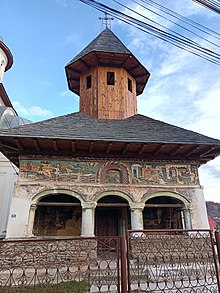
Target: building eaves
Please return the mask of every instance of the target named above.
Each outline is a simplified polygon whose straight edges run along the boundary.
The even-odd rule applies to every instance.
[[[80,112],[75,113],[43,121],[6,130],[0,131],[0,137],[26,138],[30,137],[35,138],[61,139],[70,140],[80,140],[103,141],[128,142],[155,143],[176,144],[212,145],[220,146],[220,140],[216,139],[163,122],[141,115],[136,115],[124,120],[112,120],[98,119]]]

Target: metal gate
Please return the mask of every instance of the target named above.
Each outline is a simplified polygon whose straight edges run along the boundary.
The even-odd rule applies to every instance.
[[[185,292],[220,292],[217,256],[217,251],[215,251],[213,235],[210,230],[146,230],[142,231],[128,231],[127,238],[128,251],[127,255],[128,265],[128,292]]]
[[[49,293],[56,292],[69,293],[100,292],[120,292],[121,288],[120,279],[120,237],[104,237],[82,238],[77,238],[54,239],[40,240],[0,241],[0,293],[16,293],[20,292],[25,293],[30,293],[34,292],[41,293],[45,292]]]
[[[95,237],[87,238],[81,237],[57,239],[8,241],[0,241],[0,293],[27,293],[31,292],[44,293],[60,292],[64,293],[107,292],[105,293],[162,292],[170,293],[177,292],[189,293],[196,292],[220,292],[218,272],[219,268],[220,234],[216,232],[215,238],[210,230],[152,230],[132,231],[127,231],[127,237]]]

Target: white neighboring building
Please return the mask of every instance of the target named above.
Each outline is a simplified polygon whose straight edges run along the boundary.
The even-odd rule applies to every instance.
[[[14,184],[17,180],[18,169],[14,166],[14,168],[13,169],[12,165],[8,159],[1,153],[0,154],[0,238],[4,238],[5,237],[8,218],[9,210],[10,205],[14,187]]]
[[[5,72],[12,67],[13,61],[13,56],[8,48],[0,38],[0,129],[6,129],[29,123],[31,122],[18,116],[12,105],[3,85],[3,77]],[[6,234],[7,222],[8,221],[9,209],[14,188],[14,184],[18,178],[18,168],[11,163],[1,152],[0,155],[0,238],[4,238]],[[1,149],[1,143],[0,145],[0,151]]]

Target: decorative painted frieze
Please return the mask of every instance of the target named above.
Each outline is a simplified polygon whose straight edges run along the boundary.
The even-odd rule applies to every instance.
[[[188,185],[198,185],[199,181],[197,167],[195,164],[179,163],[155,162],[121,161],[97,161],[87,160],[89,161],[75,160],[68,161],[62,160],[41,160],[33,159],[29,160],[23,158],[20,162],[20,181],[40,181],[44,180],[49,181],[64,181],[83,184],[83,183],[98,184],[124,184],[147,185],[164,185],[162,186],[177,185],[181,186]]]

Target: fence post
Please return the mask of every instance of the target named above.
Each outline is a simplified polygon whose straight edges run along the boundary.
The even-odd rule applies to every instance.
[[[220,266],[220,231],[219,230],[215,230],[215,239],[217,251],[218,258],[219,264]]]
[[[127,268],[126,263],[127,263],[126,246],[126,237],[122,237],[120,238],[121,254],[121,292],[123,293],[127,293]]]

